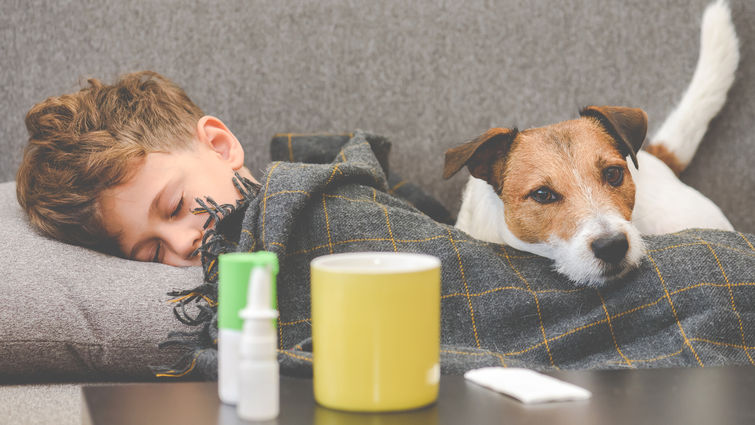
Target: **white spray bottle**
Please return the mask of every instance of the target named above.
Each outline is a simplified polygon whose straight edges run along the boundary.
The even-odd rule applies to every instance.
[[[238,314],[244,321],[240,343],[239,387],[237,409],[238,416],[245,420],[260,421],[276,418],[279,413],[279,367],[277,359],[277,333],[275,323],[279,313],[273,308],[273,268],[277,269],[277,258],[273,257],[275,264],[270,263],[255,265],[250,272],[246,307]]]
[[[271,302],[274,307],[277,301],[275,278],[278,272],[278,263],[276,254],[265,251],[259,251],[252,253],[241,252],[221,254],[218,258],[218,305],[217,309],[218,317],[218,391],[220,400],[224,403],[236,405],[239,398],[240,345],[244,321],[238,313],[247,306],[250,272],[255,268],[268,265],[272,267],[272,287]]]

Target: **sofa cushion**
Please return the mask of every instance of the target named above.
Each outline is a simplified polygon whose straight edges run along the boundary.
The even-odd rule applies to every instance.
[[[149,366],[174,362],[178,352],[173,349],[158,349],[158,343],[165,340],[169,332],[190,330],[174,318],[167,291],[193,286],[203,281],[201,267],[178,268],[159,264],[137,262],[109,256],[83,248],[62,243],[39,235],[30,226],[16,199],[14,182],[0,183],[0,204],[7,207],[0,209],[0,256],[5,277],[0,282],[0,295],[3,305],[0,315],[0,383],[63,380],[97,380],[102,379],[135,380],[150,379],[153,375]]]

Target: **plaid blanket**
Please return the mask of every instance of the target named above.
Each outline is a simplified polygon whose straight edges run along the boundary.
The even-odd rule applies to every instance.
[[[280,359],[282,374],[310,376],[312,363],[309,273],[309,262],[318,255],[359,251],[397,251],[433,254],[442,260],[441,372],[455,374],[477,367],[497,365],[539,369],[580,368],[692,367],[755,363],[755,235],[695,229],[667,235],[646,237],[648,252],[640,267],[627,277],[598,289],[578,287],[552,270],[552,261],[505,246],[481,242],[450,226],[435,221],[410,204],[390,194],[386,174],[370,146],[370,136],[357,132],[337,150],[333,161],[326,164],[274,162],[267,169],[257,195],[249,194],[232,227],[239,228],[213,249],[205,250],[206,284],[184,293],[179,313],[202,328],[194,335],[173,335],[167,344],[183,343],[192,347],[176,368],[161,371],[164,376],[182,376],[196,368],[207,379],[216,377],[216,326],[214,319],[217,272],[216,253],[227,250],[276,252],[281,263],[278,284]],[[186,305],[196,299],[200,314],[187,316]]]

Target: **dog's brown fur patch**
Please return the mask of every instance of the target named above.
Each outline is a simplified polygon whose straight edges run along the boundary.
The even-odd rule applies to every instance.
[[[648,152],[662,161],[679,177],[682,172],[686,168],[686,164],[684,164],[676,157],[677,156],[662,144],[653,144],[643,148]]]
[[[505,205],[505,219],[508,227],[515,236],[524,242],[533,243],[546,242],[552,235],[567,241],[573,236],[581,219],[594,215],[598,211],[613,212],[630,221],[634,202],[635,188],[624,157],[618,151],[615,140],[607,133],[597,120],[585,117],[540,128],[529,129],[521,132],[512,145],[508,155],[492,164],[490,183],[495,187],[502,188],[499,194]],[[528,195],[544,185],[560,195],[561,200],[548,204],[539,204]],[[604,181],[603,170],[609,166],[621,167],[624,171],[623,183],[615,188]]]

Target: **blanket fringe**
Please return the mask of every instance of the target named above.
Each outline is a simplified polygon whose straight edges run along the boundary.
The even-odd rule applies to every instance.
[[[217,380],[217,370],[210,365],[215,365],[217,352],[206,347],[217,347],[217,258],[220,254],[233,251],[238,242],[240,229],[240,223],[249,204],[259,193],[260,185],[235,173],[232,182],[242,197],[233,204],[219,204],[210,197],[195,199],[201,207],[191,210],[193,214],[206,214],[210,215],[202,227],[206,229],[201,245],[194,254],[200,254],[204,273],[204,282],[193,289],[171,291],[167,294],[174,297],[171,301],[175,303],[173,310],[175,317],[183,324],[201,328],[191,332],[171,332],[166,340],[160,343],[157,347],[162,348],[178,346],[188,348],[188,352],[183,355],[171,366],[152,366],[151,368],[156,377],[168,377],[177,378],[186,376],[197,370],[204,379]],[[186,309],[191,304],[192,309]]]

